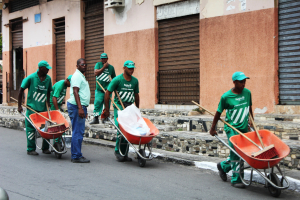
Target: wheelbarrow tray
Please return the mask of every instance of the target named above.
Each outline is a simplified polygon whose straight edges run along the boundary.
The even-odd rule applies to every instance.
[[[63,133],[69,129],[69,124],[62,114],[59,111],[55,110],[54,111],[50,111],[50,113],[52,121],[57,123],[58,124],[64,123],[66,127],[66,130],[58,132],[53,133],[45,132],[39,129],[43,123],[44,125],[46,120],[42,117],[35,113],[30,115],[29,117],[35,127],[35,128],[44,139],[54,139],[58,138],[63,135]],[[50,118],[48,116],[48,112],[42,112],[38,114],[40,114],[46,117],[46,118]]]
[[[145,118],[143,118],[145,121],[147,125],[150,129],[150,133],[152,133],[148,136],[141,136],[133,135],[125,131],[121,124],[119,122],[119,127],[123,134],[131,144],[147,144],[155,137],[159,134],[159,131],[153,124],[149,119]]]
[[[285,157],[290,153],[290,148],[279,138],[273,133],[267,130],[259,130],[259,134],[260,134],[264,145],[266,147],[272,144],[274,144],[275,148],[279,155],[278,158],[272,159],[258,159],[251,156],[253,152],[254,153],[260,151],[260,149],[254,145],[242,136],[240,135],[236,135],[231,137],[230,140],[234,146],[235,149],[238,154],[252,167],[258,169],[267,169],[268,167],[272,167],[276,165]],[[261,146],[258,138],[255,132],[249,132],[244,134],[247,136],[253,141],[260,146]]]

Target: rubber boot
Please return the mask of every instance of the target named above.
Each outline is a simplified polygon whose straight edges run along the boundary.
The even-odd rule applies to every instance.
[[[98,116],[95,116],[92,122],[88,123],[91,124],[99,124],[99,121]]]

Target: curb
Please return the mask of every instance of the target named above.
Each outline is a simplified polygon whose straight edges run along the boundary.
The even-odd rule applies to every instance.
[[[180,164],[188,166],[195,166],[195,161],[188,160],[171,156],[163,155],[165,154],[157,153],[153,152],[154,156],[154,158],[168,162],[171,162],[176,164]],[[115,148],[115,143],[111,144],[108,143],[110,142],[102,141],[102,143],[100,139],[97,139],[97,142],[96,139],[84,138],[83,142],[87,144],[102,146],[111,148]],[[132,149],[130,152],[134,152]],[[112,143],[111,141],[110,143]]]

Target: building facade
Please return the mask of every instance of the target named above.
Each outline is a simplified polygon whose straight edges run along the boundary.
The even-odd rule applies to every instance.
[[[122,73],[124,60],[133,60],[136,64],[134,75],[139,79],[141,108],[188,109],[194,108],[190,101],[195,100],[212,111],[216,110],[221,95],[233,87],[231,76],[235,71],[242,71],[251,78],[246,85],[252,92],[254,113],[281,113],[300,114],[300,82],[298,78],[300,74],[299,48],[300,38],[299,14],[300,2],[289,0],[189,0],[185,1],[171,0],[101,0],[29,0],[25,2],[18,0],[5,0],[4,3],[2,28],[3,36],[3,103],[10,103],[10,97],[16,97],[21,82],[24,77],[36,71],[38,62],[43,59],[48,61],[53,68],[49,73],[54,83],[65,78],[75,71],[77,58],[86,58],[89,71],[85,74],[89,81],[92,92],[95,88],[94,65],[100,61],[100,55],[103,51],[109,55],[109,63],[115,67],[117,75]],[[104,4],[112,6],[106,9]]]

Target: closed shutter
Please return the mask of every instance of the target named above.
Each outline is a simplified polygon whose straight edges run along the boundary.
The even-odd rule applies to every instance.
[[[96,84],[94,72],[94,67],[96,63],[100,61],[100,56],[102,52],[103,54],[104,48],[104,28],[103,5],[103,1],[94,0],[92,1],[88,1],[86,5],[85,15],[84,20],[85,18],[85,57],[87,65],[88,65],[86,75],[87,80],[88,80],[91,92],[91,103],[94,104],[95,94]]]
[[[199,71],[200,67],[200,57],[199,34],[199,14],[158,21],[159,51],[159,103],[166,104],[191,104],[192,100],[199,102],[200,85],[199,87],[200,79]]]
[[[23,48],[23,22],[16,22],[18,23],[13,23],[12,26],[12,32],[11,30],[12,36],[12,45],[13,49],[19,48]],[[20,21],[20,19],[16,19],[18,20],[13,20],[10,22],[19,21]]]
[[[279,98],[280,104],[285,105],[300,105],[300,1],[283,0],[279,0]]]
[[[57,19],[54,20],[54,29],[56,45],[56,82],[57,82],[66,78],[65,73],[65,17]]]
[[[10,13],[25,9],[33,6],[39,5],[39,0],[12,0],[14,1],[9,1],[9,7],[10,5],[9,11]]]

